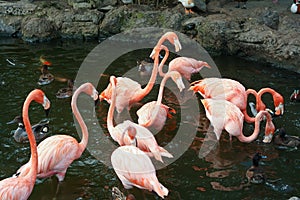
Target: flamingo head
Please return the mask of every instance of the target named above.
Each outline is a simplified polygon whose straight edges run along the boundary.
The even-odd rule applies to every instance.
[[[99,97],[100,101],[105,100],[109,103],[111,103],[112,93],[113,90],[116,86],[117,82],[117,78],[115,76],[111,76],[110,78],[110,82],[105,90],[100,93]]]
[[[284,100],[282,96],[280,94],[276,93],[273,95],[275,110],[275,115],[283,115],[284,111]]]
[[[94,101],[98,100],[98,92],[95,88],[91,83],[86,83],[82,86],[86,87],[86,94],[90,95],[91,97]]]
[[[265,135],[263,141],[265,143],[269,143],[271,142],[275,131],[275,127],[272,121],[273,120],[267,120],[266,125],[265,131]]]
[[[177,52],[181,50],[182,48],[181,43],[180,43],[177,35],[175,34],[177,33],[172,32],[169,32],[165,33],[163,37],[167,39],[169,42],[175,46],[175,52]]]
[[[171,71],[167,73],[170,73],[172,79],[176,84],[177,86],[180,91],[181,92],[185,87],[185,86],[182,80],[182,77],[179,72],[175,71]]]
[[[50,102],[48,98],[46,96],[43,91],[39,89],[37,89],[33,90],[30,94],[31,95],[33,95],[34,101],[35,101],[40,104],[43,105],[44,109],[46,113],[46,116],[48,116],[50,109]]]

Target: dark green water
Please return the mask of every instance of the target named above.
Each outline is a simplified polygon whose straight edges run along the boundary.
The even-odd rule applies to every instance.
[[[171,191],[166,199],[268,199],[286,199],[292,196],[300,196],[300,184],[299,180],[300,164],[299,150],[291,151],[277,148],[274,144],[263,144],[257,141],[249,144],[243,144],[234,139],[231,146],[225,131],[217,149],[216,149],[203,159],[198,158],[198,151],[202,143],[199,139],[206,137],[203,130],[199,130],[197,134],[198,140],[194,141],[190,148],[177,160],[165,168],[157,171],[159,181]],[[51,134],[61,133],[68,134],[80,139],[76,131],[70,106],[70,99],[57,99],[54,94],[67,84],[56,80],[49,85],[37,86],[40,65],[39,60],[40,55],[44,55],[53,65],[50,70],[55,77],[75,78],[78,70],[84,59],[98,43],[56,42],[41,44],[25,44],[18,40],[2,39],[0,51],[0,93],[1,105],[0,132],[1,136],[0,151],[0,179],[11,176],[20,166],[29,160],[29,144],[17,144],[10,133],[17,126],[5,124],[16,116],[21,114],[22,105],[28,93],[35,88],[42,88],[51,102],[50,124]],[[80,159],[75,161],[68,169],[65,179],[59,186],[59,192],[55,193],[58,183],[55,177],[37,181],[30,199],[100,199],[111,199],[111,187],[116,186],[126,193],[113,170],[92,156],[89,152],[85,151]],[[299,117],[300,103],[289,102],[289,97],[294,88],[300,88],[300,75],[286,70],[273,68],[254,62],[250,62],[234,57],[222,57],[213,58],[223,77],[227,77],[238,80],[247,88],[259,89],[263,87],[272,87],[283,95],[285,99],[285,112],[283,116],[274,120],[276,127],[285,127],[288,134],[300,136],[300,121]],[[251,157],[258,150],[269,157],[261,162],[269,179],[282,179],[273,185],[255,185],[235,191],[217,191],[212,188],[210,182],[218,182],[225,186],[239,186],[245,179],[245,172],[251,165]],[[115,62],[106,72],[110,74],[122,74],[122,71],[136,66],[136,60],[149,56],[150,49],[125,55]],[[157,137],[159,143],[166,143],[166,137],[172,138],[176,132],[175,126],[181,124],[180,120],[168,121],[166,127]],[[106,113],[109,105],[105,102],[97,105],[96,112],[103,131],[107,133],[105,126]],[[128,191],[135,195],[137,199],[160,199],[153,193],[135,188]],[[30,110],[30,118],[33,124],[45,116],[39,105],[33,104]],[[104,77],[97,87],[100,93],[106,86],[108,77]],[[153,92],[142,101],[146,102],[156,98],[157,86]],[[164,99],[174,106],[179,106],[171,95]],[[250,125],[244,125],[244,132],[251,133],[254,128]],[[265,99],[269,107],[273,108],[271,97],[266,95]],[[11,59],[16,65],[10,65],[5,59]],[[207,125],[202,117],[200,123]],[[191,126],[191,131],[195,131],[195,127]],[[193,124],[191,119],[187,124]],[[127,68],[119,68],[123,65]],[[263,137],[261,133],[259,140]],[[203,115],[203,108],[200,109]]]

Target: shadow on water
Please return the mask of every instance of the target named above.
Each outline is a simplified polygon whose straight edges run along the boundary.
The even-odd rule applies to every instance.
[[[202,145],[211,145],[207,143],[203,143],[207,135],[212,133],[201,103],[199,105],[201,113],[196,115],[184,114],[190,112],[187,107],[180,108],[180,99],[178,100],[171,90],[166,89],[163,102],[177,110],[179,115],[172,120],[168,120],[166,126],[156,136],[159,143],[165,145],[176,136],[178,127],[185,125],[189,131],[197,131],[196,136],[189,148],[179,159],[157,172],[158,179],[171,191],[166,199],[179,199],[226,198],[235,199],[266,198],[271,199],[278,198],[283,199],[292,196],[300,196],[299,173],[300,167],[299,150],[291,151],[276,148],[273,144],[263,144],[261,134],[256,142],[248,144],[241,144],[235,137],[231,145],[227,133],[223,132],[220,142],[203,156],[199,158],[199,153]],[[0,40],[1,45],[0,54],[0,89],[1,110],[0,131],[1,135],[0,152],[0,179],[10,176],[29,159],[29,144],[17,144],[10,133],[16,126],[5,124],[21,113],[21,109],[23,102],[30,90],[42,87],[52,104],[50,115],[50,126],[51,134],[63,133],[68,134],[80,139],[76,131],[70,106],[70,99],[57,99],[55,95],[59,88],[65,87],[66,83],[55,80],[50,85],[38,86],[37,81],[40,74],[39,56],[43,55],[54,64],[49,69],[54,76],[71,79],[75,77],[78,70],[86,55],[98,44],[94,43],[58,42],[39,44],[25,44],[18,40]],[[159,199],[154,193],[134,188],[126,191],[121,184],[111,167],[108,167],[85,151],[81,158],[74,162],[67,171],[65,181],[60,184],[58,193],[56,195],[57,181],[54,177],[37,182],[30,199],[87,199],[111,199],[111,187],[118,186],[124,193],[131,192],[139,199]],[[300,86],[300,75],[295,73],[234,57],[221,56],[213,58],[223,76],[238,80],[247,88],[259,89],[263,87],[271,87],[280,92],[285,98],[285,115],[274,120],[276,127],[284,127],[290,135],[300,135],[299,103],[289,102],[289,97],[292,91]],[[269,157],[260,163],[270,179],[281,179],[280,183],[260,186],[252,185],[248,187],[239,188],[241,183],[245,182],[245,172],[251,165],[251,156],[258,151]],[[151,50],[147,49],[126,54],[114,62],[104,73],[120,75],[132,68],[136,68],[136,74],[132,74],[132,78],[139,76],[136,61],[148,57]],[[106,117],[109,105],[104,102],[97,105],[96,112],[98,120],[105,134],[109,137],[106,127]],[[30,118],[33,123],[40,121],[45,115],[38,105],[32,104],[30,111]],[[159,86],[155,86],[153,91],[133,110],[137,110],[144,102],[155,100]],[[218,184],[228,188],[233,187],[231,192],[215,190],[211,183]],[[99,91],[103,90],[108,83],[109,77],[102,77],[98,87]],[[273,108],[271,96],[266,94],[264,98],[268,107]],[[253,125],[244,124],[244,133],[252,133]],[[134,112],[130,116],[136,120],[136,116]],[[98,135],[92,131],[94,139]],[[6,59],[14,63],[16,65],[10,64]],[[200,78],[194,75],[194,79]]]

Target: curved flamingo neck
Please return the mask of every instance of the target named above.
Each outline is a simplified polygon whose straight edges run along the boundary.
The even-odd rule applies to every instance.
[[[272,121],[270,114],[266,111],[261,111],[256,115],[255,120],[255,128],[252,134],[249,136],[248,137],[243,134],[243,132],[241,132],[241,133],[238,137],[238,139],[242,142],[244,142],[249,143],[253,141],[258,137],[260,129],[260,124],[262,116],[263,115],[267,116],[267,123],[270,123],[271,119]]]
[[[158,53],[158,57],[161,50],[163,50],[165,51],[165,54],[163,59],[159,65],[158,68],[159,75],[163,77],[165,76],[165,73],[163,71],[163,67],[165,63],[169,56],[169,50],[166,46],[162,45],[161,44],[161,48],[159,52]]]
[[[86,125],[78,109],[77,105],[77,101],[79,94],[83,92],[86,94],[89,88],[87,86],[83,85],[77,89],[74,93],[71,102],[71,107],[74,115],[77,121],[78,122],[82,132],[82,138],[79,144],[81,150],[80,154],[80,156],[82,152],[83,152],[87,145],[88,141],[88,130]]]
[[[255,117],[250,117],[247,112],[247,101],[246,103],[246,108],[243,110],[242,111],[243,115],[244,113],[244,118],[246,122],[251,123],[255,122]],[[253,89],[247,89],[246,92],[246,101],[248,98],[249,94],[250,94],[254,95],[256,99],[256,104],[257,102],[257,92]]]
[[[29,176],[31,178],[31,182],[35,182],[37,174],[38,162],[37,146],[36,143],[34,135],[32,131],[31,125],[30,123],[29,116],[28,112],[30,103],[34,100],[35,100],[35,93],[30,93],[26,99],[23,106],[22,115],[25,128],[26,132],[27,132],[31,150],[31,156],[30,160],[31,164],[32,168],[31,166],[29,173],[25,176]]]
[[[109,110],[107,116],[107,127],[110,133],[114,132],[113,131],[114,126],[113,121],[113,117],[116,104],[116,86],[114,81],[110,81],[112,93],[111,98],[111,102],[109,108]]]

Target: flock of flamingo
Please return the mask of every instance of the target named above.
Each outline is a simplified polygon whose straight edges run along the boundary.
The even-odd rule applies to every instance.
[[[175,110],[162,103],[163,93],[167,79],[171,78],[175,83],[180,91],[186,89],[182,77],[189,81],[191,80],[191,75],[198,72],[204,67],[211,68],[208,63],[187,57],[177,57],[170,62],[167,73],[162,72],[162,67],[168,58],[169,50],[163,43],[168,40],[175,48],[175,52],[180,51],[182,47],[177,36],[174,32],[167,32],[159,39],[150,56],[155,61],[149,82],[144,88],[137,82],[129,78],[110,76],[109,83],[106,89],[99,94],[91,83],[84,83],[74,91],[71,102],[72,111],[82,130],[82,138],[80,142],[68,135],[56,135],[48,137],[37,145],[31,126],[28,113],[30,103],[34,101],[42,105],[45,110],[50,109],[50,102],[42,90],[38,89],[31,91],[24,102],[22,116],[30,144],[31,154],[30,160],[18,169],[13,176],[0,181],[0,199],[27,199],[30,195],[35,184],[36,178],[44,178],[56,175],[59,181],[63,181],[68,168],[73,161],[80,158],[88,143],[88,129],[77,107],[77,101],[79,94],[84,93],[88,95],[94,100],[105,100],[110,104],[107,116],[107,128],[112,139],[120,145],[111,155],[111,162],[116,174],[122,183],[125,189],[136,187],[154,192],[162,198],[168,196],[169,190],[160,183],[156,175],[156,171],[150,157],[164,163],[163,157],[172,158],[172,154],[158,144],[149,127],[161,130],[169,116],[175,113]],[[252,89],[246,89],[242,84],[234,80],[223,78],[205,78],[191,83],[189,90],[199,93],[202,97],[201,101],[206,111],[206,115],[214,129],[218,141],[223,130],[227,131],[229,135],[237,137],[239,141],[248,143],[253,141],[258,137],[261,121],[266,119],[265,135],[264,142],[270,143],[274,134],[275,127],[272,121],[272,116],[261,99],[262,95],[267,92],[273,96],[275,110],[274,115],[282,115],[284,111],[284,97],[271,88],[264,88],[257,92]],[[115,125],[114,118],[115,109],[119,114],[125,109],[129,110],[133,104],[142,100],[152,89],[158,74],[163,77],[160,86],[157,101],[148,102],[137,111],[138,123],[127,120]],[[247,100],[249,94],[256,95],[256,108],[257,113],[255,117],[250,117],[247,113]],[[244,120],[248,123],[255,123],[255,129],[252,135],[246,137],[243,133],[243,126]],[[165,52],[164,57],[161,62],[159,59],[161,50]]]

